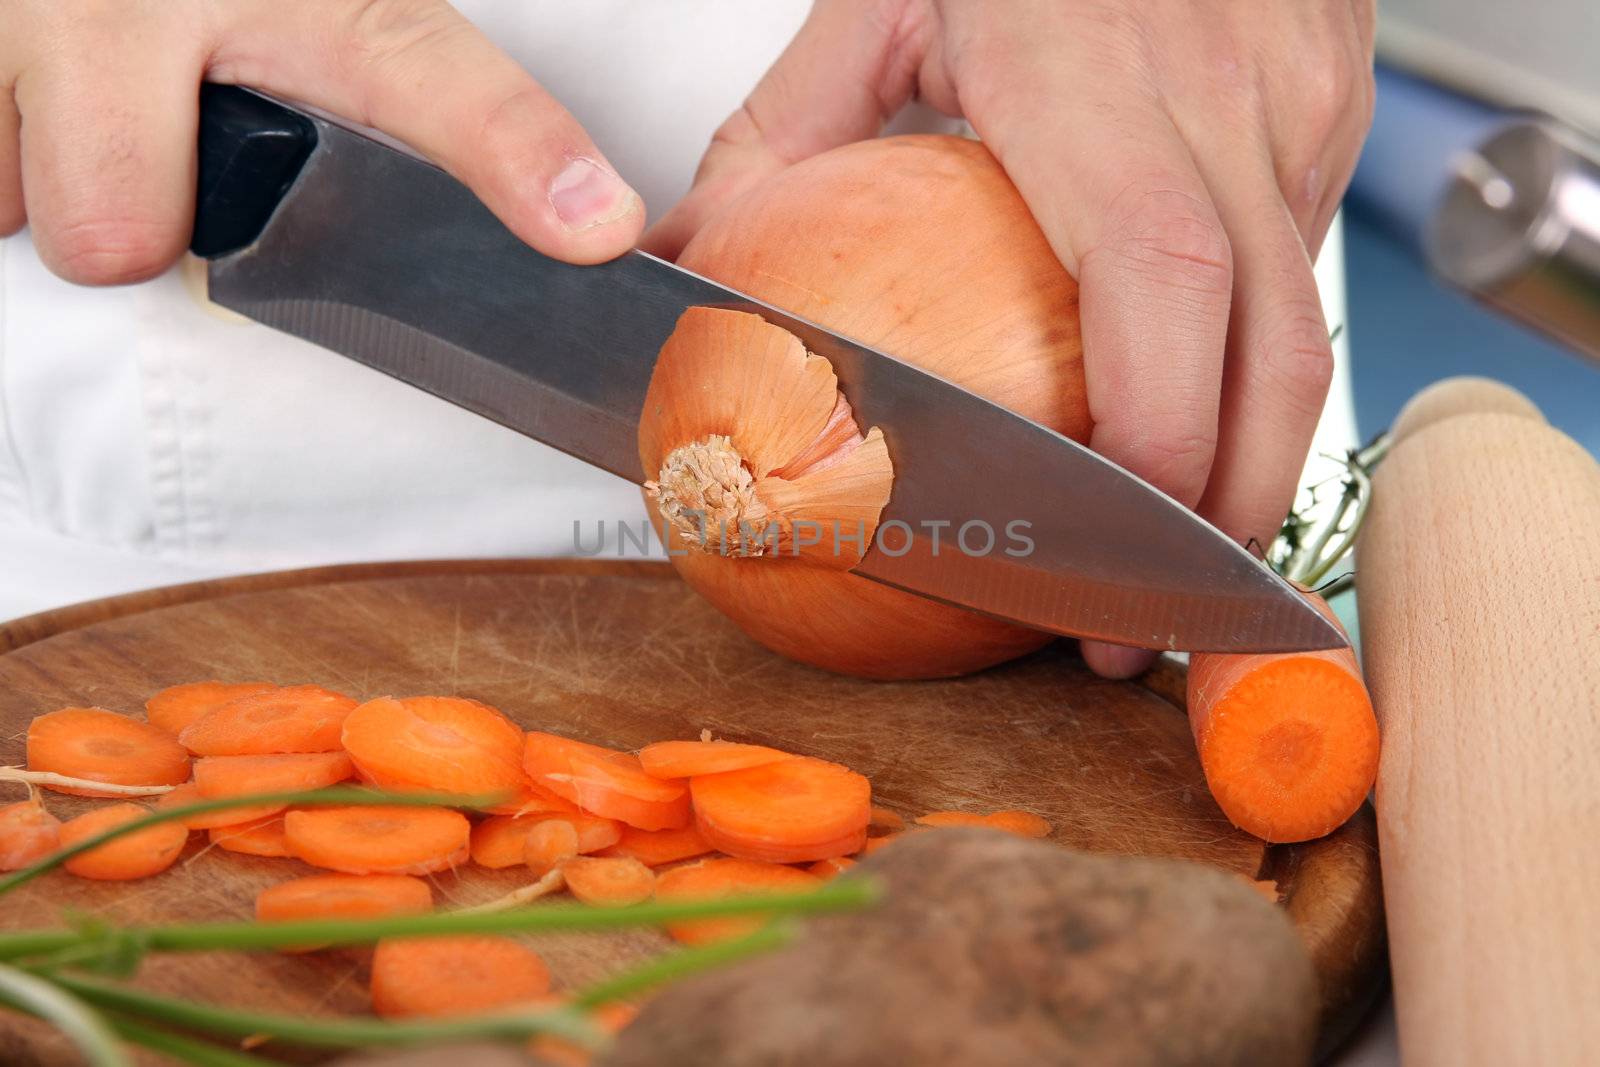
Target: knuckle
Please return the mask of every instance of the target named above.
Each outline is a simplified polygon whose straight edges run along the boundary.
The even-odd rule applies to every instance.
[[[1308,297],[1297,302],[1276,327],[1266,332],[1258,351],[1258,359],[1285,405],[1298,414],[1311,415],[1320,412],[1334,375],[1334,358],[1324,318],[1313,300]]]
[[[1097,449],[1111,456],[1120,464],[1187,504],[1195,504],[1206,482],[1215,457],[1218,441],[1216,427],[1189,420],[1176,425],[1170,420],[1142,418],[1137,427],[1129,427],[1129,433],[1109,435],[1123,439],[1100,442],[1099,437],[1105,427],[1097,427]]]
[[[1185,287],[1210,295],[1225,295],[1231,292],[1233,277],[1233,257],[1229,239],[1212,205],[1172,184],[1164,186],[1158,185],[1123,194],[1112,207],[1112,217],[1117,219],[1103,245],[1117,258],[1133,268],[1181,278]]]
[[[360,74],[376,68],[399,75],[433,46],[471,26],[450,7],[435,0],[356,0],[336,26],[333,47],[336,59],[347,73]]]
[[[180,251],[175,235],[164,228],[137,221],[112,217],[74,220],[52,227],[45,240],[53,269],[67,280],[88,285],[119,285],[145,280],[163,271]]]

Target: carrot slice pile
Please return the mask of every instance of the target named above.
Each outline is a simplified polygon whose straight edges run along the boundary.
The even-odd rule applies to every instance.
[[[783,865],[737,858],[715,858],[669,870],[656,877],[655,897],[659,900],[700,900],[717,899],[740,894],[804,890],[815,887],[821,880],[814,874]],[[669,923],[666,928],[673,938],[687,944],[697,944],[745,935],[759,928],[766,920],[759,916]]]
[[[681,781],[659,779],[645,773],[637,756],[537,731],[528,733],[524,750],[524,767],[535,783],[576,804],[583,810],[647,830],[677,829],[690,824],[689,792]]]
[[[187,841],[188,830],[176,822],[165,822],[128,834],[66,860],[63,866],[71,873],[88,879],[121,881],[147,877],[165,871],[180,855]],[[76,845],[106,831],[149,814],[149,809],[134,803],[119,803],[96,809],[66,822],[60,827],[60,845],[64,848]]]
[[[350,713],[343,726],[343,745],[363,775],[386,787],[421,789],[466,795],[519,794],[525,781],[521,763],[523,732],[497,709],[466,698],[416,697],[401,699],[386,697],[367,702]]]
[[[26,745],[28,769],[110,784],[137,786],[177,785],[189,777],[189,754],[170,734],[156,727],[100,708],[67,708],[36,717],[29,726]],[[59,792],[92,797],[112,797],[118,794],[86,788],[46,785]]]
[[[580,810],[577,805],[542,786],[535,784],[525,777],[518,792],[511,798],[501,803],[489,806],[482,809],[490,814],[515,816],[537,814],[577,814]]]
[[[426,874],[450,869],[468,860],[470,825],[463,815],[450,809],[394,806],[350,806],[289,811],[284,820],[286,838],[291,854],[311,865],[352,874],[386,873],[401,874]]]
[[[649,745],[638,752],[642,770],[653,777],[670,779],[682,778],[742,769],[795,758],[792,754],[765,746],[719,741],[667,741]]]
[[[236,699],[276,688],[273,684],[263,682],[233,683],[207,681],[174,686],[160,691],[146,701],[146,717],[151,724],[175,736],[200,717]]]
[[[549,1034],[537,1036],[529,1044],[528,1049],[538,1063],[547,1067],[589,1067],[594,1061],[594,1055],[590,1050],[568,1040]],[[617,1035],[636,1018],[640,1009],[636,1004],[614,1001],[599,1006],[590,1012],[590,1019],[606,1034]],[[560,1001],[556,998],[546,998],[554,1005]]]
[[[625,906],[642,902],[652,897],[656,880],[654,872],[636,859],[578,856],[561,863],[561,871],[568,889],[582,903],[601,906]]]
[[[201,758],[194,763],[194,779],[197,790],[203,798],[212,799],[260,793],[308,790],[327,787],[347,779],[353,770],[349,757],[341,752],[252,756],[226,756]],[[287,804],[251,806],[243,810],[245,818],[261,817],[284,808]]]
[[[56,851],[60,841],[60,820],[46,810],[37,797],[0,807],[0,871],[13,871],[29,866]]]
[[[282,858],[291,856],[288,846],[282,816],[270,815],[263,818],[241,824],[218,826],[207,830],[209,843],[224,850],[247,855],[272,858]]]
[[[575,831],[576,853],[590,853],[615,845],[621,839],[622,827],[617,821],[580,813],[576,815],[495,816],[486,819],[473,828],[471,842],[472,861],[481,866],[498,869],[526,863],[526,844],[528,835],[540,822],[556,820],[568,822]]]
[[[538,1000],[547,994],[551,983],[548,969],[538,954],[509,938],[485,936],[388,940],[379,942],[373,955],[370,991],[374,1012],[386,1018],[455,1016],[481,1013]]]
[[[859,850],[857,854],[863,856],[870,855],[879,849],[886,846],[903,835],[899,833],[891,833],[868,839]]]
[[[869,825],[869,833],[875,832],[879,834],[903,831],[906,824],[902,816],[892,810],[874,805],[870,808]]]
[[[269,817],[282,810],[285,805],[273,805],[269,804],[226,809],[187,816],[179,821],[189,830],[209,830],[213,828],[235,826]],[[202,802],[208,798],[203,795],[195,782],[191,781],[179,785],[158,799],[155,806],[158,811]]]
[[[655,867],[703,855],[715,850],[694,825],[674,830],[647,831],[624,826],[620,839],[616,844],[597,853],[602,856],[635,858],[649,867]]]
[[[776,863],[807,862],[855,853],[864,845],[871,806],[871,791],[868,779],[842,766],[805,756],[788,760],[690,779],[693,803],[699,829],[709,843],[732,856]]]
[[[357,705],[350,697],[313,685],[272,689],[248,694],[220,706],[194,720],[179,733],[179,741],[197,756],[255,755],[338,751],[342,747],[341,732],[345,719]]]

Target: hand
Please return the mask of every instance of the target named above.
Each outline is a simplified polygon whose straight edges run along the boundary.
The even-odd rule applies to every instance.
[[[39,254],[51,269],[68,280],[89,284],[133,283],[159,273],[184,251],[193,224],[198,86],[202,79],[248,86],[298,99],[390,133],[435,160],[467,185],[522,239],[550,256],[580,264],[607,260],[631,248],[644,224],[642,202],[614,171],[574,118],[444,0],[7,0],[0,9],[0,237],[30,224]]]
[[[870,137],[915,94],[945,113],[964,116],[1005,167],[1067,270],[1079,281],[1093,448],[1160,487],[1240,540],[1270,541],[1287,510],[1330,383],[1332,353],[1311,266],[1354,166],[1372,111],[1373,0],[1039,0],[818,0],[806,24],[745,103],[715,134],[688,196],[647,235],[647,248],[673,256],[718,206],[784,166],[841,144]],[[1150,653],[1086,644],[1085,657],[1101,673],[1124,677],[1148,666]]]

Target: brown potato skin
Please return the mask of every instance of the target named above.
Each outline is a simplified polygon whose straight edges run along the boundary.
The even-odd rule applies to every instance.
[[[869,911],[813,921],[799,941],[787,949],[672,986],[650,1001],[601,1063],[611,1067],[819,1065],[869,1067],[891,1064],[975,1067],[1030,1064],[1293,1065],[1311,1062],[1318,1004],[1310,960],[1287,917],[1237,877],[1186,861],[1085,854],[983,828],[910,833],[842,877],[877,876],[887,893],[883,903]]]

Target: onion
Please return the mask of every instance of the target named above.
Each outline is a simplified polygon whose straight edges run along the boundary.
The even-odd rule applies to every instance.
[[[826,669],[873,678],[923,678],[964,674],[1026,653],[1051,639],[1042,634],[913,595],[852,574],[892,490],[893,462],[879,430],[859,428],[826,360],[806,353],[797,338],[753,315],[717,309],[690,309],[662,351],[641,416],[640,447],[651,513],[683,578],[754,638],[780,654]],[[920,136],[863,141],[793,165],[737,200],[708,222],[678,258],[683,266],[925,368],[1081,442],[1090,429],[1081,362],[1076,288],[997,162],[981,144],[960,138]],[[809,545],[801,519],[844,532]],[[952,442],[982,456],[982,445],[951,426]]]

